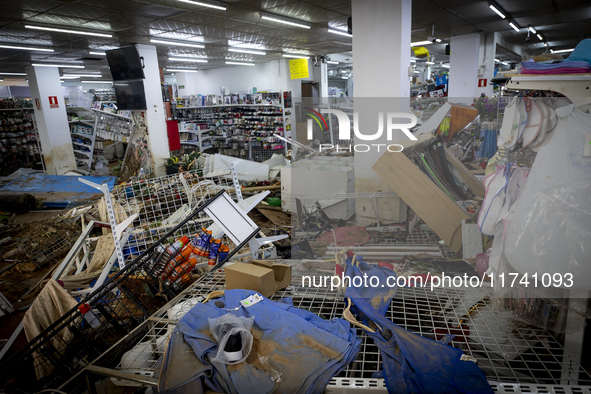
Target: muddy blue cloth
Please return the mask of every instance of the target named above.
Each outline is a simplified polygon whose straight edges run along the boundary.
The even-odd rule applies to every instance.
[[[412,333],[400,327],[384,317],[395,294],[395,288],[388,287],[387,277],[395,276],[394,272],[386,268],[368,265],[357,255],[358,264],[352,264],[351,257],[347,261],[345,275],[351,277],[362,277],[366,274],[368,278],[375,277],[379,278],[379,282],[374,281],[374,286],[354,286],[360,282],[352,280],[344,296],[351,299],[352,305],[351,310],[362,318],[364,324],[373,328],[377,324],[376,333],[367,333],[380,350],[383,360],[383,375],[389,393],[493,393],[482,370],[472,361],[460,361],[463,351]]]
[[[205,304],[198,304],[180,319],[173,333],[167,349],[165,359],[182,358],[181,351],[182,347],[174,342],[183,339],[193,351],[198,361],[190,362],[196,368],[188,368],[184,380],[177,377],[171,378],[169,387],[177,389],[183,384],[178,381],[194,384],[197,378],[220,391],[231,393],[321,393],[333,376],[345,368],[355,357],[359,350],[360,341],[348,322],[342,319],[324,320],[315,314],[294,307],[290,299],[283,299],[281,303],[265,299],[245,309],[239,302],[254,294],[251,290],[227,290],[222,298],[216,299],[223,302],[224,309],[215,306],[215,299]],[[255,320],[252,330],[254,341],[250,355],[245,363],[229,365],[211,362],[218,350],[218,344],[210,334],[208,318],[215,318],[227,313],[247,317],[254,316]],[[272,379],[280,374],[280,381]]]

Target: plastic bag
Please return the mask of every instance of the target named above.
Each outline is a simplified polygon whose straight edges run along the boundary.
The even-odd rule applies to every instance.
[[[213,336],[219,344],[217,355],[210,361],[232,365],[241,363],[249,356],[253,343],[253,337],[250,331],[254,322],[254,316],[248,318],[242,317],[238,317],[229,313],[214,319],[208,319],[210,331]]]

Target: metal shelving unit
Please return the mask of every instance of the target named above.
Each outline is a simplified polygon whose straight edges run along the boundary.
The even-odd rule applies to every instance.
[[[496,310],[491,301],[492,288],[439,288],[432,291],[428,288],[400,288],[385,316],[405,329],[422,336],[433,338],[442,336],[462,324],[464,330],[451,341],[450,345],[462,349],[464,353],[477,359],[495,392],[560,393],[590,393],[591,376],[566,352],[560,342],[548,332],[517,322],[510,313]],[[220,270],[208,276],[201,278],[172,302],[150,318],[144,327],[139,328],[129,336],[134,336],[136,347],[110,369],[98,362],[86,367],[86,371],[112,377],[116,384],[133,386],[146,385],[156,385],[157,381],[153,377],[154,369],[163,355],[165,341],[180,317],[196,303],[204,299],[210,292],[225,289],[224,271]],[[379,350],[360,328],[356,331],[362,341],[361,350],[354,361],[343,371],[332,379],[326,393],[364,392],[385,391],[384,380],[373,378],[374,373],[382,370],[382,360]],[[342,295],[328,289],[303,286],[300,274],[293,277],[291,286],[274,294],[271,298],[275,301],[290,296],[295,307],[310,311],[327,320],[341,316],[345,307]],[[100,357],[104,360],[116,349],[112,348]]]

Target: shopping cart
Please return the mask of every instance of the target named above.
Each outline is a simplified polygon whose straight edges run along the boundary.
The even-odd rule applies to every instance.
[[[235,253],[250,242],[261,229],[252,224],[247,233],[240,234],[240,243],[226,242],[235,246],[224,259],[220,261],[208,271],[196,274],[194,267],[179,249],[171,253],[170,240],[178,239],[182,235],[193,238],[195,234],[180,234],[179,230],[192,221],[201,222],[206,215],[212,215],[213,207],[229,200],[223,190],[205,202],[156,242],[97,289],[84,298],[73,308],[17,352],[5,359],[0,367],[0,388],[8,384],[23,391],[36,391],[43,388],[57,387],[116,343],[121,354],[128,349],[126,338],[132,330],[169,302],[174,302],[174,298],[196,279],[216,270],[230,260]],[[171,280],[171,272],[176,275]],[[203,262],[196,264],[202,266]]]

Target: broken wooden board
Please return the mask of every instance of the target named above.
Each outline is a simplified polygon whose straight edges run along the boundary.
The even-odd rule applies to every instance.
[[[461,223],[463,219],[469,219],[468,215],[458,206],[403,154],[393,153],[384,153],[372,168],[380,177],[384,181],[410,206],[441,239],[456,253],[460,250],[462,241],[461,232]]]
[[[446,157],[450,164],[458,170],[464,181],[468,186],[473,193],[479,196],[484,197],[485,193],[484,186],[482,182],[476,178],[470,170],[454,155],[444,146]]]
[[[283,212],[272,209],[268,209],[258,206],[257,205],[257,210],[273,223],[277,226],[282,227],[291,227],[291,216]]]

